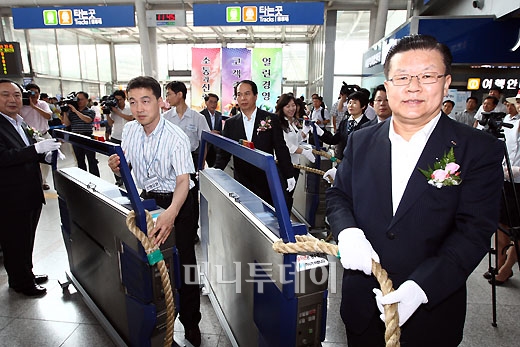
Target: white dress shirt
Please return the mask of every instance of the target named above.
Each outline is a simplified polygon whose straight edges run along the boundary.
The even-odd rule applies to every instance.
[[[398,207],[413,171],[417,169],[417,163],[432,132],[440,119],[441,113],[440,113],[430,121],[420,130],[413,135],[409,141],[404,140],[400,135],[396,133],[393,124],[393,120],[390,121],[389,134],[389,138],[391,142],[391,166],[392,188],[392,192],[393,214],[395,215]]]
[[[246,135],[248,141],[252,141],[253,131],[257,112],[257,108],[256,107],[252,114],[250,119],[246,118],[248,117],[242,113],[242,118]]]

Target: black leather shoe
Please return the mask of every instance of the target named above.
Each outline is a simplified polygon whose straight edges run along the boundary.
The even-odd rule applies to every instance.
[[[502,281],[495,279],[495,285],[500,286],[507,282],[512,276],[513,278],[513,272],[511,272],[510,276],[508,276],[506,280]],[[492,279],[489,279],[488,281],[491,285],[492,283]]]
[[[16,289],[14,290],[18,293],[24,294],[24,295],[33,297],[36,296],[41,296],[45,295],[47,291],[45,287],[36,284],[32,287],[31,287],[23,289]]]
[[[490,271],[488,271],[484,273],[483,276],[484,278],[489,280],[490,279],[492,278],[492,275]]]
[[[46,275],[35,275],[34,278],[35,283],[38,285],[42,284],[48,281],[48,276]]]
[[[188,329],[185,333],[185,339],[189,341],[192,345],[196,347],[200,347],[201,343],[201,334],[200,330],[198,326],[195,327],[190,329]]]

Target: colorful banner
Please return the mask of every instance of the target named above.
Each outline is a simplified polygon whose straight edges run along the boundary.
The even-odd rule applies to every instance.
[[[258,93],[257,106],[262,109],[274,112],[277,99],[282,93],[282,48],[254,48],[252,56],[252,80],[258,85]]]
[[[192,66],[191,89],[191,108],[200,111],[205,107],[204,100],[204,96],[208,93],[214,93],[220,96],[221,78],[221,52],[220,48],[192,48]]]
[[[245,79],[251,79],[251,51],[246,48],[222,48],[222,93],[221,97],[222,111],[223,115],[228,116],[233,106],[236,102],[234,96],[234,84]]]

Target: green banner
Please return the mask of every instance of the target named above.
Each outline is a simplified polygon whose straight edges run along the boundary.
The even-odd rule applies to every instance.
[[[257,106],[262,109],[272,112],[274,112],[277,99],[281,94],[282,88],[282,48],[254,48],[252,52],[252,80],[258,85],[258,93]]]

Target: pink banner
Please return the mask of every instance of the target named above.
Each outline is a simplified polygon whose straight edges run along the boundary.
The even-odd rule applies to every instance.
[[[192,68],[191,91],[191,108],[200,111],[205,107],[204,100],[204,96],[208,93],[214,93],[220,96],[221,76],[221,70],[220,66],[221,60],[221,52],[220,48],[192,48]]]
[[[222,48],[222,93],[221,97],[222,107],[222,113],[227,116],[228,116],[231,109],[236,102],[234,98],[234,91],[233,87],[236,82],[246,79],[251,79],[251,51],[246,48]]]

